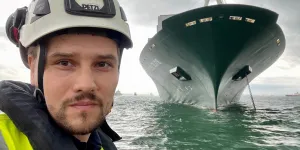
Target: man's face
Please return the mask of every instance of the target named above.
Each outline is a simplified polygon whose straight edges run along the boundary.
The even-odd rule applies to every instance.
[[[47,55],[44,76],[44,93],[48,109],[51,115],[59,125],[72,134],[81,135],[89,133],[101,124],[105,117],[110,111],[116,86],[117,86],[119,74],[118,69],[118,56],[116,43],[112,40],[106,37],[78,34],[71,34],[54,37],[50,40],[47,47]]]

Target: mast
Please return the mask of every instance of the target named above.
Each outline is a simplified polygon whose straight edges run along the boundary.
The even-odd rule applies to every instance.
[[[216,0],[217,2],[217,4],[226,4],[226,1],[224,0]],[[205,2],[204,6],[208,6],[210,1],[211,0],[205,0]]]

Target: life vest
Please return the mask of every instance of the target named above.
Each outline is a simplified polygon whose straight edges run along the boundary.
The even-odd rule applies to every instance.
[[[33,149],[26,135],[25,135],[16,128],[14,124],[9,117],[5,114],[0,114],[0,149],[3,150],[33,150]]]
[[[67,134],[60,128],[56,125],[48,112],[45,104],[43,95],[33,86],[29,84],[24,83],[15,81],[0,81],[0,110],[6,114],[1,116],[1,120],[0,129],[2,136],[2,140],[9,149],[7,150],[19,150],[17,145],[21,146],[21,150],[32,150],[30,149],[39,150],[78,150],[72,140],[71,135]],[[105,120],[104,123],[96,130],[100,137],[102,141],[103,146],[105,150],[112,150],[116,149],[113,142],[121,139],[119,135],[112,130],[108,125]],[[1,141],[1,134],[0,137],[0,149],[3,144]],[[19,143],[22,142],[23,144]]]

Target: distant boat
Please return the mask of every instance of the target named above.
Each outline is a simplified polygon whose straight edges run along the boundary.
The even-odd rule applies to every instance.
[[[115,96],[119,96],[123,94],[118,90],[115,92]]]
[[[137,96],[137,94],[138,93],[134,92],[134,96]]]
[[[287,96],[300,96],[300,93],[296,92],[298,93],[290,94],[285,95]]]

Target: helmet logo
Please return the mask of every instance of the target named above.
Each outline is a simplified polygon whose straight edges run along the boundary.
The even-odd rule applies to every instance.
[[[116,14],[116,10],[115,5],[113,0],[64,0],[65,2],[65,9],[67,13],[74,15],[91,16],[95,17],[108,18],[113,18]]]
[[[82,7],[87,10],[100,10],[100,8],[96,5],[82,4]]]
[[[97,11],[99,11],[104,5],[104,4],[103,0],[75,0],[80,6],[86,10]]]

